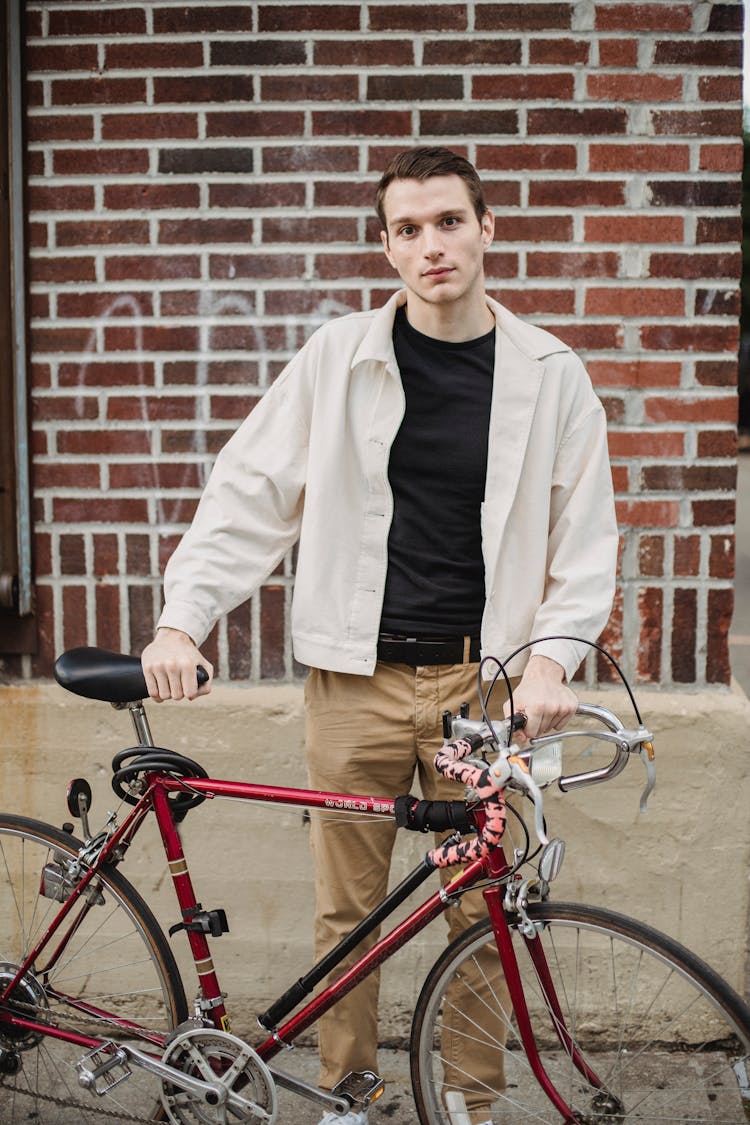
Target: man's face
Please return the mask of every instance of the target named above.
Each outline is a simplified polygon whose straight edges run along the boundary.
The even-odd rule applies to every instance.
[[[383,247],[390,264],[396,269],[408,290],[419,299],[432,305],[449,303],[484,294],[483,256],[494,235],[494,217],[488,212],[478,221],[466,184],[459,176],[451,174],[431,177],[422,182],[413,179],[395,180],[385,190],[384,205],[387,230],[380,233]]]

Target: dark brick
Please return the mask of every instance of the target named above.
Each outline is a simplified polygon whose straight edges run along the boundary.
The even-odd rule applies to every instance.
[[[694,683],[696,678],[695,640],[697,622],[697,591],[693,589],[678,588],[674,591],[671,639],[672,671],[672,679],[678,683]]]
[[[225,148],[162,149],[159,154],[159,172],[163,174],[173,173],[180,174],[225,173],[252,173],[254,169],[253,149],[233,146]]]

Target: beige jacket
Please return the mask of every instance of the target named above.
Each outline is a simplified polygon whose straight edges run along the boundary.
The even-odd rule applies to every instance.
[[[391,340],[395,308],[406,301],[403,290],[379,310],[343,316],[321,327],[295,357],[220,453],[192,523],[164,572],[166,606],[158,624],[182,629],[200,645],[217,619],[250,596],[299,539],[292,616],[295,658],[306,665],[356,674],[373,674],[387,564],[387,543],[393,504],[387,475],[389,453],[406,405]],[[618,541],[603,409],[577,356],[551,334],[523,322],[488,297],[497,327],[486,488],[481,515],[487,597],[482,629],[483,654],[505,658],[517,645],[553,634],[570,634],[595,641],[607,621],[613,595]],[[587,650],[584,646],[558,640],[537,643],[533,650],[557,660],[571,677]],[[510,669],[519,674],[527,660],[527,652]]]

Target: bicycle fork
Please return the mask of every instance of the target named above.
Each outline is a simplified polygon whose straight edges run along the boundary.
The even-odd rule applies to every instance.
[[[505,915],[503,888],[496,884],[484,889],[483,893],[506,977],[506,981],[522,1044],[532,1071],[543,1091],[561,1115],[565,1125],[581,1125],[570,1105],[561,1096],[545,1069],[539,1054],[527,1006],[519,968],[509,926]],[[575,1066],[589,1084],[607,1096],[606,1087],[582,1056],[567,1027],[548,966],[541,936],[523,936],[537,975],[558,1039]]]

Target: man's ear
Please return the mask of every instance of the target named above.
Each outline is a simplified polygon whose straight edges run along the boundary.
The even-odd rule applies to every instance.
[[[487,249],[494,239],[495,221],[494,214],[487,210],[483,215],[481,223],[482,233],[482,238],[485,249]]]
[[[387,231],[381,229],[380,234],[381,242],[385,254],[390,264],[394,269],[396,268],[390,248]]]

